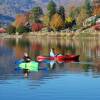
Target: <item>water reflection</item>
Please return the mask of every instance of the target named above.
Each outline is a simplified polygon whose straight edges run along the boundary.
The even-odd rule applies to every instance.
[[[0,43],[0,65],[2,69],[2,70],[6,70],[8,71],[13,69],[9,68],[10,66],[14,66],[14,63],[12,64],[16,59],[21,59],[21,56],[22,58],[24,52],[28,52],[30,56],[31,56],[33,60],[36,60],[36,57],[39,55],[43,55],[48,56],[51,48],[54,48],[56,51],[57,52],[64,55],[69,54],[73,54],[80,55],[80,62],[84,62],[87,64],[81,63],[78,64],[79,68],[75,67],[75,64],[71,64],[71,66],[73,66],[73,71],[83,71],[88,72],[90,68],[90,66],[93,70],[91,71],[95,72],[95,71],[99,72],[99,68],[100,62],[99,64],[100,56],[100,40],[95,38],[83,39],[75,39],[73,40],[61,38],[56,38],[52,39],[48,38],[36,38],[36,37],[32,39],[18,39],[20,40],[11,39],[1,40]],[[58,65],[54,62],[51,62],[45,66],[51,66],[51,68],[55,68],[55,65],[57,70],[58,66],[61,66],[62,70],[64,66],[65,65]],[[69,67],[67,70],[72,70],[72,67]],[[65,64],[68,68],[68,64],[66,63]],[[0,72],[2,73],[6,72],[4,71]],[[93,64],[88,64],[90,63],[89,62],[94,64],[92,65]],[[6,66],[5,63],[5,59],[6,61]],[[59,71],[61,70],[60,68]],[[4,67],[5,66],[7,67]],[[93,67],[94,66],[96,67]]]
[[[8,96],[10,100],[15,100],[22,99],[26,100],[28,99],[32,100],[33,98],[36,100],[86,100],[91,99],[89,100],[94,100],[95,98],[100,99],[99,92],[100,94],[100,87],[99,89],[100,79],[99,81],[100,75],[100,40],[95,38],[83,39],[77,39],[73,40],[62,38],[56,38],[52,39],[48,38],[41,38],[33,37],[35,38],[27,39],[17,39],[19,40],[12,39],[8,39],[0,40],[0,91],[0,98],[3,100],[8,100]],[[80,56],[80,61],[78,62],[65,62],[49,61],[39,62],[40,69],[39,72],[32,72],[30,73],[28,78],[24,78],[22,70],[16,71],[15,68],[18,67],[15,63],[16,59],[20,59],[24,56],[23,55],[24,52],[28,52],[32,59],[35,60],[37,56],[41,55],[48,56],[51,48],[53,48],[59,53],[64,55],[69,54],[81,55]],[[43,69],[45,70],[40,70]]]

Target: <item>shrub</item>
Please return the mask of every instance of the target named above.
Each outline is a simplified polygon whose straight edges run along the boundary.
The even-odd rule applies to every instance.
[[[100,24],[98,24],[94,26],[94,29],[98,31],[100,31]]]
[[[74,26],[75,28],[76,24],[75,18],[74,20],[72,17],[67,17],[65,20],[66,29],[67,28],[72,28]]]
[[[43,28],[43,24],[39,23],[33,23],[32,26],[32,31],[39,31]]]
[[[11,25],[7,27],[7,33],[11,34],[15,34],[16,32],[16,28],[13,26]]]
[[[22,26],[21,26],[17,28],[16,31],[17,32],[20,34],[27,33],[31,31],[28,27]]]

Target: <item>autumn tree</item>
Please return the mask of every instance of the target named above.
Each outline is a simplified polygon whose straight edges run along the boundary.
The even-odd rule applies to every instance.
[[[76,22],[75,19],[70,16],[66,18],[65,21],[66,28],[72,28],[75,24],[76,26]]]
[[[88,15],[86,9],[85,10],[83,6],[80,10],[80,12],[76,19],[77,20],[77,24],[80,26],[82,26],[84,21],[86,21],[84,20],[88,18]]]
[[[29,22],[29,14],[19,14],[18,16],[17,14],[14,24],[13,22],[13,26],[15,26],[17,28],[21,26],[25,26],[26,23]]]
[[[44,15],[43,18],[43,20],[42,21],[45,26],[48,26],[49,24],[49,16],[48,15]]]
[[[95,7],[93,11],[93,15],[95,15],[100,16],[100,7]]]
[[[100,16],[100,0],[93,0],[93,15],[95,15]]]
[[[57,9],[56,10],[56,5],[54,1],[52,0],[48,3],[47,8],[48,12],[49,20],[51,20],[51,17],[55,14]]]
[[[59,30],[63,28],[64,26],[64,22],[61,16],[62,15],[60,15],[57,13],[53,15],[50,23],[50,27],[54,30]]]
[[[71,6],[69,9],[69,16],[73,18],[77,18],[77,17],[80,12],[80,7]]]

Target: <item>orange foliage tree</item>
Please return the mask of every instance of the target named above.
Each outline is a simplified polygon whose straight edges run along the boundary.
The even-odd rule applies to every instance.
[[[95,9],[94,7],[93,15],[99,15],[100,17],[100,7],[96,7]]]
[[[44,25],[47,26],[49,25],[49,16],[48,15],[44,15],[42,19],[44,20],[42,20]]]
[[[21,15],[17,15],[16,18],[15,22],[12,24],[17,28],[21,26],[24,26],[26,22],[27,23],[29,20],[29,14],[19,14]]]

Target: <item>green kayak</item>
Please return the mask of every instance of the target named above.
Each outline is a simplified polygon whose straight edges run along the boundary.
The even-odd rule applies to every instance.
[[[22,69],[28,69],[30,71],[34,71],[38,72],[39,67],[38,66],[38,62],[32,61],[31,62],[25,63],[23,62],[19,64],[19,67]]]

